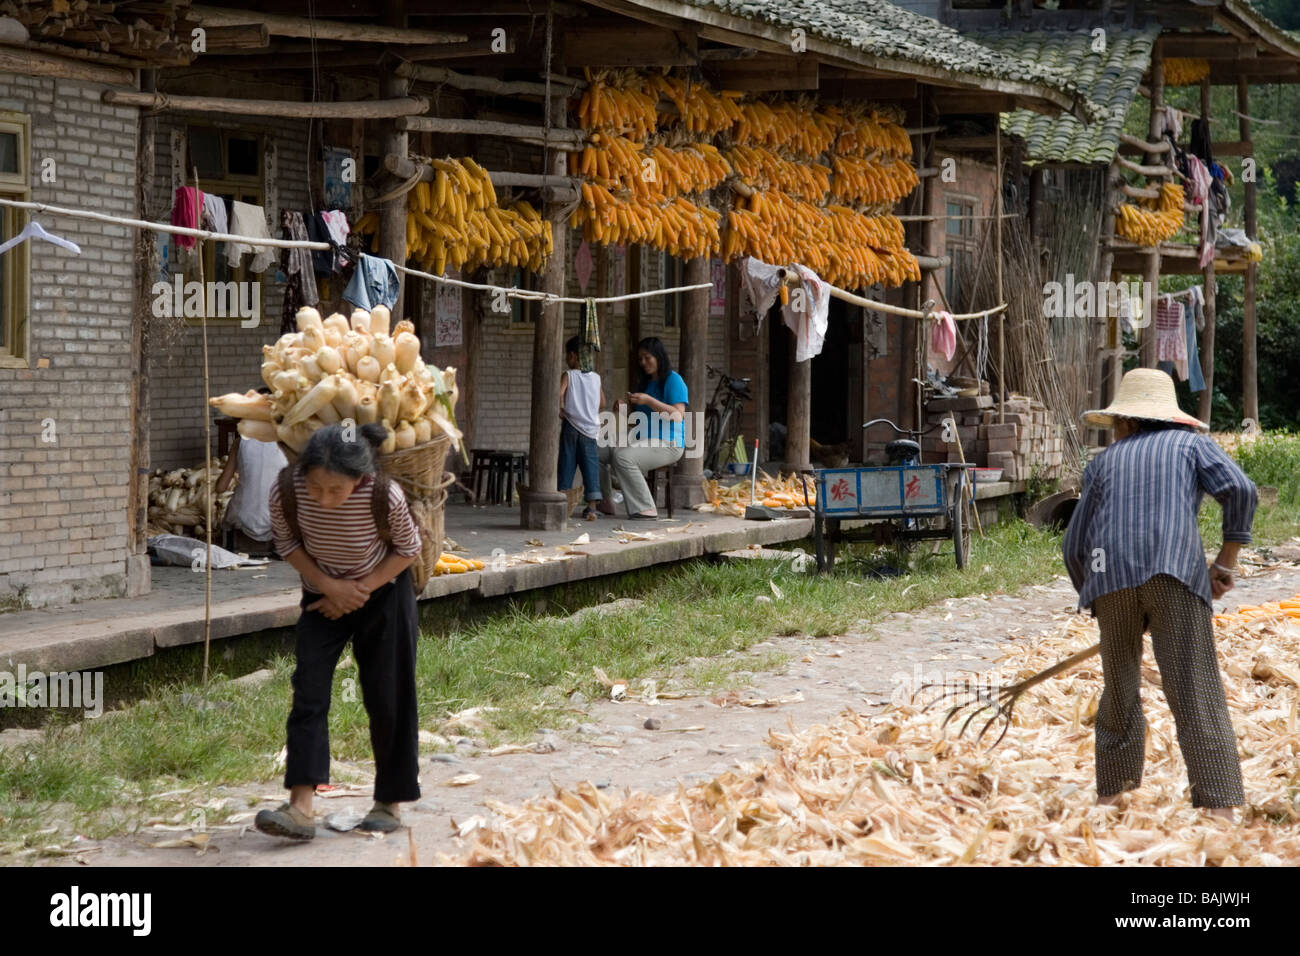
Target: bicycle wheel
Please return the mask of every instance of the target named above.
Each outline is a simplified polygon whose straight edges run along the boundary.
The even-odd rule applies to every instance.
[[[958,569],[964,569],[969,562],[971,537],[970,521],[964,519],[967,505],[965,498],[966,492],[964,469],[959,475],[956,485],[956,491],[950,510],[950,520],[956,565]],[[971,508],[975,507],[972,501]]]

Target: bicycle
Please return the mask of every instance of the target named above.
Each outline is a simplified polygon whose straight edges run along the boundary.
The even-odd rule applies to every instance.
[[[705,413],[705,427],[703,464],[705,469],[716,475],[726,464],[739,429],[745,401],[752,399],[749,378],[733,377],[706,364],[708,377],[719,379]]]

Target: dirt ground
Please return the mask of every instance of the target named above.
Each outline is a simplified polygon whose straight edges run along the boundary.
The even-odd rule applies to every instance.
[[[334,832],[320,825],[314,842],[296,845],[264,836],[251,828],[252,811],[242,811],[230,825],[209,827],[207,848],[201,854],[193,847],[154,848],[150,845],[190,837],[191,811],[169,828],[152,827],[128,837],[85,843],[76,860],[52,861],[95,866],[291,866],[314,865],[387,866],[408,860],[411,836],[421,865],[437,861],[438,854],[458,854],[465,845],[456,829],[489,812],[486,802],[515,803],[585,779],[605,788],[663,791],[683,782],[712,778],[737,764],[767,757],[766,731],[824,721],[850,706],[874,714],[896,694],[909,693],[919,682],[987,669],[998,656],[998,646],[1009,638],[1034,636],[1058,626],[1073,609],[1075,594],[1067,579],[1061,578],[1011,595],[989,595],[943,601],[918,612],[893,614],[863,632],[819,639],[772,638],[747,652],[757,657],[777,650],[789,655],[790,664],[778,671],[752,673],[750,686],[738,695],[646,702],[632,686],[627,701],[588,701],[576,727],[539,734],[544,753],[482,754],[466,739],[452,753],[421,757],[422,801],[404,807],[404,820],[412,830],[377,838],[356,832]],[[1290,566],[1242,579],[1216,610],[1300,594],[1300,567]],[[342,788],[315,802],[318,822],[341,812],[363,813],[371,804],[368,787]],[[230,789],[231,806],[247,807],[247,796],[266,798],[258,807],[271,807],[284,798],[273,783]],[[744,706],[735,697],[787,701],[769,706]],[[476,775],[472,783],[452,786],[453,778]]]

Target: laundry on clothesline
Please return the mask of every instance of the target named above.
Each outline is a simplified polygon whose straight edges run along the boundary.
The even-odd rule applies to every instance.
[[[263,207],[234,200],[231,204],[230,217],[231,230],[236,234],[259,238],[271,238],[265,219],[265,213]],[[262,273],[271,265],[275,257],[271,249],[263,246],[253,247],[247,243],[227,243],[226,258],[231,268],[238,268],[246,254],[253,254],[247,268],[254,273]]]
[[[957,331],[951,312],[941,311],[934,314],[933,319],[934,323],[931,332],[931,350],[944,356],[945,361],[951,361],[956,351]]]
[[[170,219],[172,225],[184,228],[195,229],[200,228],[200,218],[204,205],[204,198],[202,192],[196,188],[183,186],[176,189]],[[185,249],[193,247],[197,241],[194,237],[185,235],[176,235],[175,240],[178,246]]]
[[[383,305],[391,308],[396,302],[400,288],[400,281],[393,263],[381,257],[362,254],[352,277],[343,294],[343,298],[358,308],[369,311],[376,305]]]
[[[829,302],[829,285],[810,269],[796,263],[792,268],[800,279],[800,285],[790,296],[789,301],[782,308],[784,324],[795,333],[796,345],[795,362],[802,362],[810,359],[821,353],[828,324]]]
[[[218,233],[227,233],[229,229],[226,203],[223,197],[210,193],[203,193],[202,227]]]

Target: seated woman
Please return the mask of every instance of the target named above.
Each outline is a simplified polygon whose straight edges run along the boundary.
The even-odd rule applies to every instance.
[[[658,468],[675,464],[684,454],[685,414],[688,403],[688,389],[682,377],[673,370],[664,344],[655,336],[638,342],[638,359],[643,375],[636,389],[625,396],[634,413],[640,412],[646,423],[638,429],[636,420],[629,414],[629,433],[635,440],[623,445],[602,444],[598,451],[601,464],[602,510],[614,515],[611,497],[611,470],[620,483],[629,517],[648,520],[658,517],[654,499],[646,480],[646,474]]]

